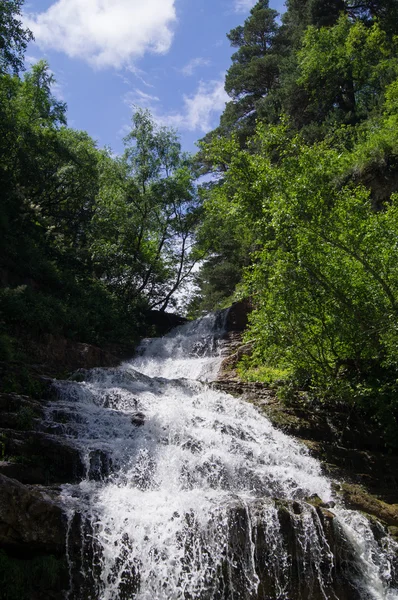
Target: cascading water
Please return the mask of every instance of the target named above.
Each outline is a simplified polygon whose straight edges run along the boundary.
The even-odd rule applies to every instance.
[[[97,369],[80,374],[81,381],[57,382],[58,399],[47,407],[49,426],[74,440],[81,450],[88,477],[78,485],[63,485],[62,497],[70,516],[68,550],[71,584],[68,600],[238,600],[398,599],[396,566],[397,546],[359,513],[339,507],[323,511],[305,500],[315,495],[326,503],[334,500],[330,481],[321,474],[321,467],[302,445],[275,429],[252,405],[212,389],[205,382],[214,378],[221,360],[218,341],[223,330],[220,316],[213,315],[194,323],[182,326],[164,338],[149,341],[141,347],[140,356],[116,369]],[[76,547],[76,528],[79,534],[80,551],[71,550]]]

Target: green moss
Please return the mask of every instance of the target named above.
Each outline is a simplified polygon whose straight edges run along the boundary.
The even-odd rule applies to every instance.
[[[61,591],[67,587],[68,583],[67,567],[64,559],[59,559],[52,556],[43,556],[25,560],[13,558],[7,555],[4,551],[0,551],[0,600],[32,600],[36,598],[45,598],[49,596],[49,592]]]
[[[313,507],[318,508],[324,507],[324,503],[323,500],[317,495],[315,494],[311,496],[306,498],[305,500],[307,503],[312,505]]]
[[[237,366],[237,371],[239,376],[242,381],[251,382],[260,382],[272,387],[284,384],[290,377],[291,373],[288,369],[273,367],[267,364],[259,365],[253,365],[249,357],[244,356]]]
[[[376,517],[382,524],[394,527],[398,527],[398,504],[389,504],[383,501],[371,494],[361,486],[356,484],[350,484],[345,481],[342,485],[342,495],[345,502],[348,507],[362,512],[367,516]]]

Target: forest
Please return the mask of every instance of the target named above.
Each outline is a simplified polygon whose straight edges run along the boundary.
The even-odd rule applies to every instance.
[[[6,0],[0,7],[0,197],[0,361],[24,360],[24,339],[51,333],[91,344],[133,343],[148,332],[146,317],[150,309],[164,311],[174,305],[176,292],[194,278],[196,292],[184,308],[190,319],[248,297],[253,306],[246,338],[253,351],[239,366],[241,378],[277,387],[280,397],[331,405],[342,404],[362,410],[367,417],[383,427],[388,445],[397,448],[398,396],[398,5],[390,0],[288,0],[282,17],[263,0],[256,3],[244,23],[227,34],[234,51],[224,85],[230,99],[217,127],[203,138],[194,157],[182,152],[178,134],[170,128],[158,126],[148,110],[135,111],[122,156],[115,156],[110,149],[99,148],[87,133],[67,127],[67,107],[53,96],[51,67],[43,60],[24,72],[24,52],[33,35],[21,25],[22,0]]]

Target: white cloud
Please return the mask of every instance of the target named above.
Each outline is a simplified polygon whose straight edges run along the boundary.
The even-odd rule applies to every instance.
[[[194,95],[190,96],[183,95],[183,110],[179,113],[173,113],[164,115],[160,115],[155,112],[154,117],[160,124],[173,127],[182,130],[198,131],[205,133],[214,127],[214,120],[224,109],[225,105],[229,98],[224,89],[224,77],[220,80],[214,80],[207,82],[201,81],[197,90]]]
[[[146,76],[147,76],[146,72],[141,69],[139,69],[136,65],[130,64],[128,65],[127,66],[127,70],[131,72],[136,78],[140,80],[143,85],[150,88],[154,88],[154,85],[150,83],[146,80]]]
[[[175,0],[102,0],[58,0],[43,13],[26,15],[24,24],[33,31],[36,41],[41,48],[50,48],[64,52],[71,57],[84,59],[95,67],[119,67],[130,64],[133,59],[142,56],[145,52],[166,53],[171,45],[173,36],[172,25],[176,19]]]
[[[66,97],[63,84],[56,81],[52,84],[51,90],[53,94],[58,101],[65,102],[66,98]]]
[[[143,108],[148,108],[152,110],[154,104],[160,101],[158,97],[154,95],[148,94],[137,88],[133,91],[129,92],[123,96],[123,102],[132,108],[135,106],[139,106]]]
[[[203,66],[208,66],[211,64],[210,60],[200,57],[192,59],[187,65],[186,65],[181,69],[181,73],[186,76],[192,76],[196,68]]]
[[[183,96],[183,106],[180,112],[175,111],[167,113],[163,111],[159,105],[160,99],[156,96],[148,94],[139,89],[129,92],[123,96],[123,101],[134,110],[135,107],[148,108],[150,111],[155,122],[162,126],[172,127],[181,130],[196,131],[205,133],[212,129],[216,124],[216,119],[224,109],[225,105],[229,98],[224,89],[224,75],[218,80],[212,80],[207,82],[201,81],[195,93],[190,96],[186,95]],[[125,134],[127,130],[124,126],[122,133]]]
[[[40,59],[34,56],[30,55],[25,55],[24,58],[25,66],[28,68],[37,63]]]
[[[257,0],[235,0],[234,7],[235,5],[235,11],[241,13],[245,13],[249,11],[256,4]]]

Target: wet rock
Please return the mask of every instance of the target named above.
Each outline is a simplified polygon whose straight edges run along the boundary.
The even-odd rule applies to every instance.
[[[16,413],[12,413],[2,412],[0,415],[0,427],[8,429],[15,429],[23,431],[36,430],[40,425],[41,421],[35,414],[31,408],[28,406],[21,409]]]
[[[24,484],[45,484],[47,481],[47,477],[46,470],[38,465],[30,465],[14,462],[0,461],[0,474],[4,475],[10,478],[15,479]]]
[[[273,425],[284,432],[301,440],[309,449],[312,455],[323,463],[325,472],[329,476],[364,486],[370,493],[390,505],[398,504],[398,456],[386,452],[380,433],[363,418],[360,413],[348,412],[342,407],[335,407],[334,410],[297,401],[292,401],[287,405],[277,398],[275,390],[271,390],[261,383],[247,383],[236,380],[223,380],[212,383],[212,387],[239,397],[257,406],[265,416],[269,418]]]
[[[2,421],[4,414],[16,414],[25,409],[29,409],[38,417],[43,416],[43,401],[34,400],[28,396],[14,393],[0,393],[0,426],[4,427]]]
[[[224,359],[220,367],[219,373],[217,378],[218,382],[234,380],[237,378],[236,371],[237,366],[240,361],[244,356],[248,356],[252,353],[253,347],[252,342],[247,344],[239,344],[235,352]]]
[[[331,501],[326,503],[323,502],[321,498],[315,494],[306,499],[308,503],[317,508],[326,509],[330,509],[335,507],[335,502]]]
[[[51,334],[46,334],[40,340],[35,339],[31,346],[27,341],[27,353],[35,357],[36,364],[42,365],[42,369],[49,374],[75,370],[81,368],[110,367],[118,365],[121,362],[119,357],[103,349],[93,345],[78,342],[59,336],[55,336]]]
[[[398,543],[398,527],[394,526],[387,527],[389,535]]]
[[[261,406],[276,403],[275,395],[275,391],[268,388],[261,383],[254,382],[250,383],[242,382],[238,380],[233,380],[226,378],[222,380],[218,379],[210,384],[212,388],[222,391],[236,397],[239,397],[256,405]]]
[[[398,504],[388,504],[380,500],[374,496],[368,493],[365,489],[358,485],[353,484],[343,483],[342,486],[342,495],[347,506],[352,509],[359,510],[368,514],[376,517],[388,525],[394,527],[398,527]]]
[[[140,412],[136,412],[131,418],[131,423],[136,426],[139,427],[144,425],[145,421],[145,417],[144,413]]]
[[[55,557],[52,555],[43,555],[26,558],[16,557],[2,550],[0,554],[0,559],[1,597],[6,600],[65,600],[69,584],[69,577],[67,561],[61,557]]]
[[[231,331],[240,332],[244,331],[248,324],[248,316],[253,309],[250,299],[246,299],[235,303],[228,309],[226,309],[227,313],[225,323],[225,328],[227,332]]]
[[[279,598],[295,600],[361,600],[361,595],[355,584],[355,573],[350,566],[355,562],[354,555],[355,550],[345,541],[340,530],[334,526],[335,515],[327,509],[316,508],[305,502],[283,500],[267,501],[257,500],[244,506],[239,501],[229,506],[228,527],[228,539],[225,563],[220,573],[217,588],[222,592],[215,597],[225,600],[235,595],[240,598],[249,598],[253,600],[267,600]]]
[[[38,466],[40,475],[35,483],[42,483],[42,475],[45,474],[45,482],[49,484],[54,483],[72,483],[80,481],[85,474],[85,470],[79,450],[68,441],[58,437],[44,433],[32,431],[24,432],[8,429],[0,429],[0,439],[3,458],[9,462],[12,456],[12,462],[18,462],[31,468],[30,472],[32,476]]]
[[[95,450],[90,453],[89,459],[90,463],[88,477],[91,480],[100,481],[108,477],[111,472],[112,468],[112,462],[108,454],[101,450]]]
[[[65,551],[65,545],[67,522],[66,518],[61,508],[46,492],[26,486],[15,480],[0,474],[0,546],[15,555],[26,556],[31,556],[37,553],[63,555]]]

